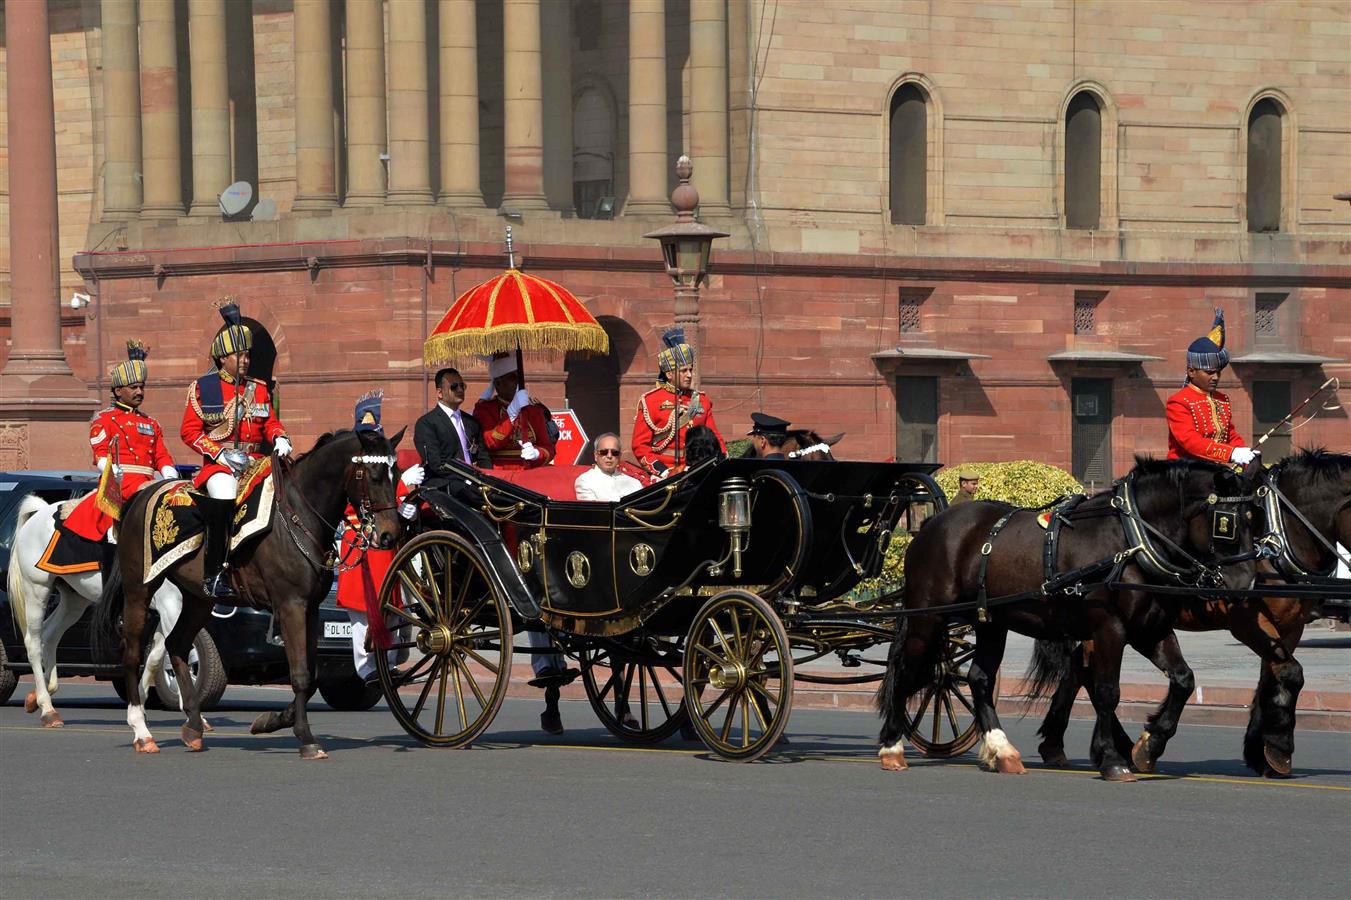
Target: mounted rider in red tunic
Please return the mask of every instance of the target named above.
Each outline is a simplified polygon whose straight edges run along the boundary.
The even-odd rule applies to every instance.
[[[192,482],[207,495],[196,500],[205,522],[203,570],[206,596],[230,600],[235,596],[225,570],[239,478],[248,466],[273,451],[285,458],[293,451],[284,427],[278,419],[265,381],[248,377],[252,330],[242,323],[238,306],[230,301],[219,307],[225,323],[212,341],[210,353],[215,368],[189,385],[180,433],[183,441],[202,456],[202,467]]]
[[[1186,385],[1167,400],[1166,409],[1169,431],[1169,459],[1194,458],[1246,466],[1256,458],[1256,453],[1248,447],[1234,425],[1232,407],[1228,396],[1216,389],[1222,372],[1229,362],[1229,355],[1225,347],[1225,330],[1222,310],[1217,310],[1213,327],[1207,335],[1192,342],[1187,351]]]
[[[544,405],[531,399],[521,382],[516,355],[498,353],[489,362],[490,388],[474,407],[473,416],[483,428],[483,441],[491,456],[494,468],[510,470],[531,469],[547,465],[555,458],[555,440],[549,432],[550,413]]]
[[[90,443],[95,463],[102,473],[97,490],[84,497],[62,524],[66,529],[89,541],[102,541],[119,519],[122,502],[146,484],[160,477],[178,478],[158,421],[139,412],[148,375],[146,363],[147,353],[142,342],[131,340],[127,342],[128,360],[114,367],[109,373],[113,404],[94,415],[90,425]]]
[[[684,463],[686,435],[690,428],[701,425],[709,428],[717,438],[721,449],[725,452],[726,444],[714,420],[712,400],[706,394],[692,391],[695,355],[691,346],[686,343],[683,328],[673,328],[662,334],[664,349],[658,353],[659,374],[658,385],[639,399],[631,444],[632,451],[639,464],[652,475],[660,476]]]

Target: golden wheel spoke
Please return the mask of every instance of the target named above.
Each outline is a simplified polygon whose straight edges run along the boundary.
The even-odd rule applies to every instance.
[[[462,650],[458,656],[458,662],[463,669],[466,677],[466,680],[482,709],[486,709],[488,704],[482,693],[472,672],[469,668],[468,662],[464,657],[464,653]]]
[[[734,606],[730,611],[730,616],[733,636],[735,640],[737,652],[740,653],[744,650],[744,640],[740,620],[740,612]]]
[[[952,696],[956,698],[966,709],[971,715],[975,716],[975,711],[970,701],[968,701],[964,694],[959,691],[953,691]]]
[[[755,695],[751,692],[747,692],[746,696],[750,701],[749,708],[754,711],[762,732],[768,733],[769,727],[764,716],[770,712],[767,708],[762,711],[759,703],[755,699]],[[770,715],[771,720],[774,717]]]
[[[393,606],[386,604],[383,611],[387,614],[392,614],[410,624],[420,628],[430,628],[429,624],[415,617],[402,608]]]
[[[926,692],[922,703],[914,716],[913,720],[917,730],[921,723],[930,702],[933,698],[935,689],[931,687]]]
[[[428,674],[428,678],[411,713],[411,718],[416,721],[420,716],[430,692],[431,687],[436,679],[437,672],[442,668],[442,658],[438,657],[427,657],[436,660]]]
[[[743,748],[749,746],[750,742],[749,731],[750,725],[749,714],[749,710],[751,706],[749,692],[743,692],[741,699],[742,739],[741,745]]]
[[[429,620],[434,622],[439,621],[437,612],[427,601],[421,584],[413,579],[404,569],[400,568],[397,574],[407,590],[427,614]]]
[[[650,667],[646,667],[655,692],[663,709],[664,714],[668,719],[674,714],[672,711],[663,689],[655,671]]]
[[[734,723],[739,697],[733,699],[732,703],[728,705],[720,737],[722,743],[727,744],[729,740],[731,729]]]
[[[447,678],[451,660],[447,659],[441,667],[437,695],[437,706],[435,731],[438,735],[444,733],[444,715],[447,697]]]
[[[491,598],[486,594],[471,608],[467,609],[461,608],[457,614],[453,623],[452,627],[458,630],[472,624],[488,603]]]
[[[730,661],[736,659],[738,655],[729,645],[727,640],[717,622],[715,616],[710,616],[707,623],[712,627],[718,639],[721,643],[727,655],[727,660]]]
[[[706,657],[715,664],[720,665],[725,665],[729,662],[727,659],[717,656],[713,651],[702,644],[696,644],[694,648],[696,652]]]
[[[396,691],[412,683],[423,674],[423,667],[434,662],[439,658],[433,655],[424,655],[409,669],[403,673],[403,677],[397,680],[394,685]]]
[[[638,666],[639,686],[640,721],[642,730],[647,731],[649,727],[647,687],[647,671],[646,667]]]
[[[712,704],[705,708],[701,715],[705,720],[709,719],[721,704],[733,694],[732,689],[727,689],[717,698],[716,698]]]
[[[752,691],[758,692],[758,694],[764,698],[767,704],[771,704],[777,708],[780,704],[779,699],[770,692],[762,685],[756,681],[749,681],[748,685]],[[766,706],[765,712],[771,712]]]
[[[933,708],[932,721],[931,741],[935,744],[939,743],[940,723],[940,703],[936,701],[940,700],[942,695],[937,692],[941,689],[935,689]]]
[[[430,563],[430,559],[427,553],[425,551],[418,553],[424,568],[424,575],[427,585],[431,592],[433,601],[440,610],[445,611],[442,597],[435,576],[434,570]]]
[[[460,647],[461,651],[471,657],[482,666],[496,676],[500,673],[500,668],[481,655],[472,647],[462,644]]]
[[[957,721],[952,704],[947,693],[943,693],[942,700],[953,735],[954,739],[959,738],[961,731]]]
[[[460,730],[462,731],[469,727],[469,719],[465,707],[463,690],[461,683],[461,667],[459,657],[453,653],[449,660],[454,669],[455,693],[460,721]]]

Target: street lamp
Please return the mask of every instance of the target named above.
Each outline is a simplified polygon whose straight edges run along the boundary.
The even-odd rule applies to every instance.
[[[712,243],[715,239],[730,236],[696,221],[694,214],[699,202],[698,190],[689,182],[693,172],[693,165],[688,155],[681,155],[675,164],[679,183],[670,197],[676,212],[676,223],[644,235],[660,242],[665,267],[674,285],[675,307],[675,324],[685,329],[686,339],[694,352],[696,363],[691,389],[697,391],[699,365],[699,287],[707,280]]]

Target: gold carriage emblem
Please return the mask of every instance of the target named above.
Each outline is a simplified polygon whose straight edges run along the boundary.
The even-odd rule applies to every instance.
[[[518,567],[523,573],[528,572],[533,568],[535,557],[535,549],[533,543],[527,539],[521,541],[517,549],[517,561]]]
[[[567,557],[565,563],[566,576],[570,584],[576,588],[586,587],[591,578],[591,565],[587,556],[579,551],[572,551]]]
[[[1237,540],[1237,512],[1214,510],[1212,521],[1212,537],[1217,540],[1233,541]]]
[[[639,576],[646,576],[652,572],[655,556],[653,548],[645,543],[637,543],[631,550],[629,554],[629,564],[632,571]]]

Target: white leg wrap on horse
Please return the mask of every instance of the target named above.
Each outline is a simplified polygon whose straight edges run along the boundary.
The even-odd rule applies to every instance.
[[[982,767],[992,770],[996,768],[998,758],[1006,754],[1012,747],[1002,729],[994,729],[986,734],[982,741],[978,755],[979,761]]]

